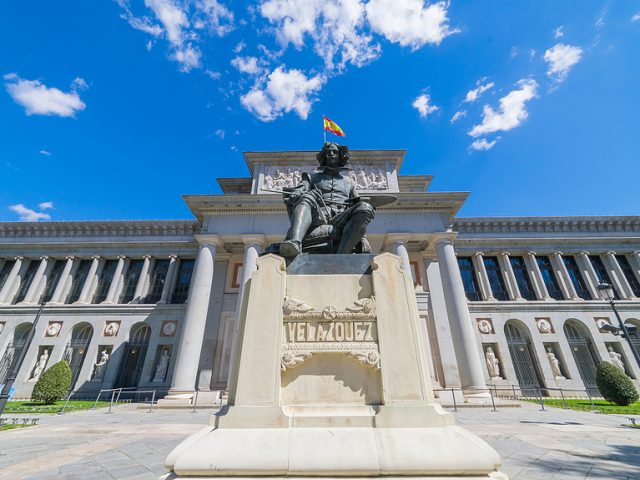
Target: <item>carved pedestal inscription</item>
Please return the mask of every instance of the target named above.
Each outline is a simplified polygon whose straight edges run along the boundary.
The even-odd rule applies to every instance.
[[[304,302],[294,299],[286,298],[283,306],[284,320],[284,340],[281,367],[283,371],[301,364],[316,352],[343,352],[364,365],[376,369],[380,368],[375,308],[375,299],[372,297],[359,300],[343,312],[330,305],[320,310],[315,310]]]

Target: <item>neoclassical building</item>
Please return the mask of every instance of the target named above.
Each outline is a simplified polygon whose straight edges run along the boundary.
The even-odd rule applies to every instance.
[[[202,402],[213,398],[226,387],[243,287],[256,267],[256,260],[267,244],[282,240],[289,224],[281,195],[263,191],[295,185],[301,173],[316,168],[315,152],[289,151],[281,152],[245,152],[250,177],[218,179],[222,195],[186,195],[184,199],[195,216],[193,221],[133,221],[0,223],[0,384],[14,370],[41,303],[45,304],[24,361],[16,376],[14,397],[27,398],[42,370],[65,358],[71,366],[75,395],[91,396],[101,389],[119,387],[153,389],[170,401],[188,402],[197,388]],[[635,381],[640,371],[625,340],[602,328],[617,323],[609,303],[602,300],[596,285],[602,281],[613,284],[618,312],[627,323],[640,326],[640,217],[539,217],[457,218],[468,192],[430,192],[431,175],[400,175],[404,150],[352,150],[353,177],[362,193],[390,193],[399,197],[397,203],[379,208],[367,234],[374,253],[388,251],[398,255],[414,280],[418,308],[430,346],[429,364],[436,395],[444,399],[451,388],[470,397],[488,386],[518,389],[526,394],[556,395],[555,388],[574,389],[573,396],[596,394],[595,367],[600,361],[616,361]],[[631,339],[640,349],[640,338]]]

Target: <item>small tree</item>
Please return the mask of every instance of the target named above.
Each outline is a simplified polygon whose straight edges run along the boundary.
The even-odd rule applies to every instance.
[[[66,361],[60,361],[52,366],[44,372],[43,372],[33,388],[32,395],[33,400],[51,404],[64,397],[70,386],[72,378],[72,373],[68,364]]]
[[[597,366],[596,379],[596,384],[602,396],[608,401],[620,406],[625,406],[637,401],[639,397],[638,392],[629,377],[617,367],[608,362],[602,362]]]

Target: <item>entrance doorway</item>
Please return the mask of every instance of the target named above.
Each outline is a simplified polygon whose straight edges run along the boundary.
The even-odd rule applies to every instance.
[[[505,333],[508,347],[513,365],[521,392],[523,396],[528,396],[547,395],[548,393],[544,389],[535,359],[535,354],[532,349],[530,338],[524,327],[518,325],[513,321],[508,321],[505,326]]]
[[[0,385],[4,384],[7,378],[16,366],[17,361],[25,345],[28,336],[32,327],[32,323],[22,323],[15,328],[12,341],[7,346],[0,362]]]
[[[588,391],[590,395],[601,396],[596,384],[596,372],[599,361],[597,356],[589,333],[585,327],[576,322],[570,320],[565,323],[563,328],[569,344],[570,348],[586,390]]]
[[[69,365],[72,373],[72,380],[70,385],[70,389],[73,390],[80,373],[93,332],[93,327],[87,323],[82,323],[75,326],[72,331],[72,335],[71,339],[67,345],[65,351],[64,358]]]
[[[151,329],[147,324],[137,324],[132,327],[129,341],[125,343],[123,355],[119,370],[116,388],[126,388],[137,387],[141,376],[148,347]]]

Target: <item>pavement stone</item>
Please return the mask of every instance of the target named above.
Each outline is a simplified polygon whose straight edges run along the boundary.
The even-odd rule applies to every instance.
[[[59,480],[91,479],[96,480],[153,480],[165,473],[164,460],[167,454],[186,437],[205,426],[212,411],[156,410],[149,414],[131,405],[115,407],[113,414],[108,414],[106,409],[70,413],[65,415],[41,415],[40,425],[0,433],[0,479]],[[499,452],[503,460],[502,470],[513,480],[583,480],[587,479],[640,480],[640,431],[621,426],[629,423],[627,416],[605,415],[548,407],[543,412],[534,404],[522,403],[520,408],[499,407],[497,412],[482,408],[460,409],[454,414],[459,424],[482,437]]]

